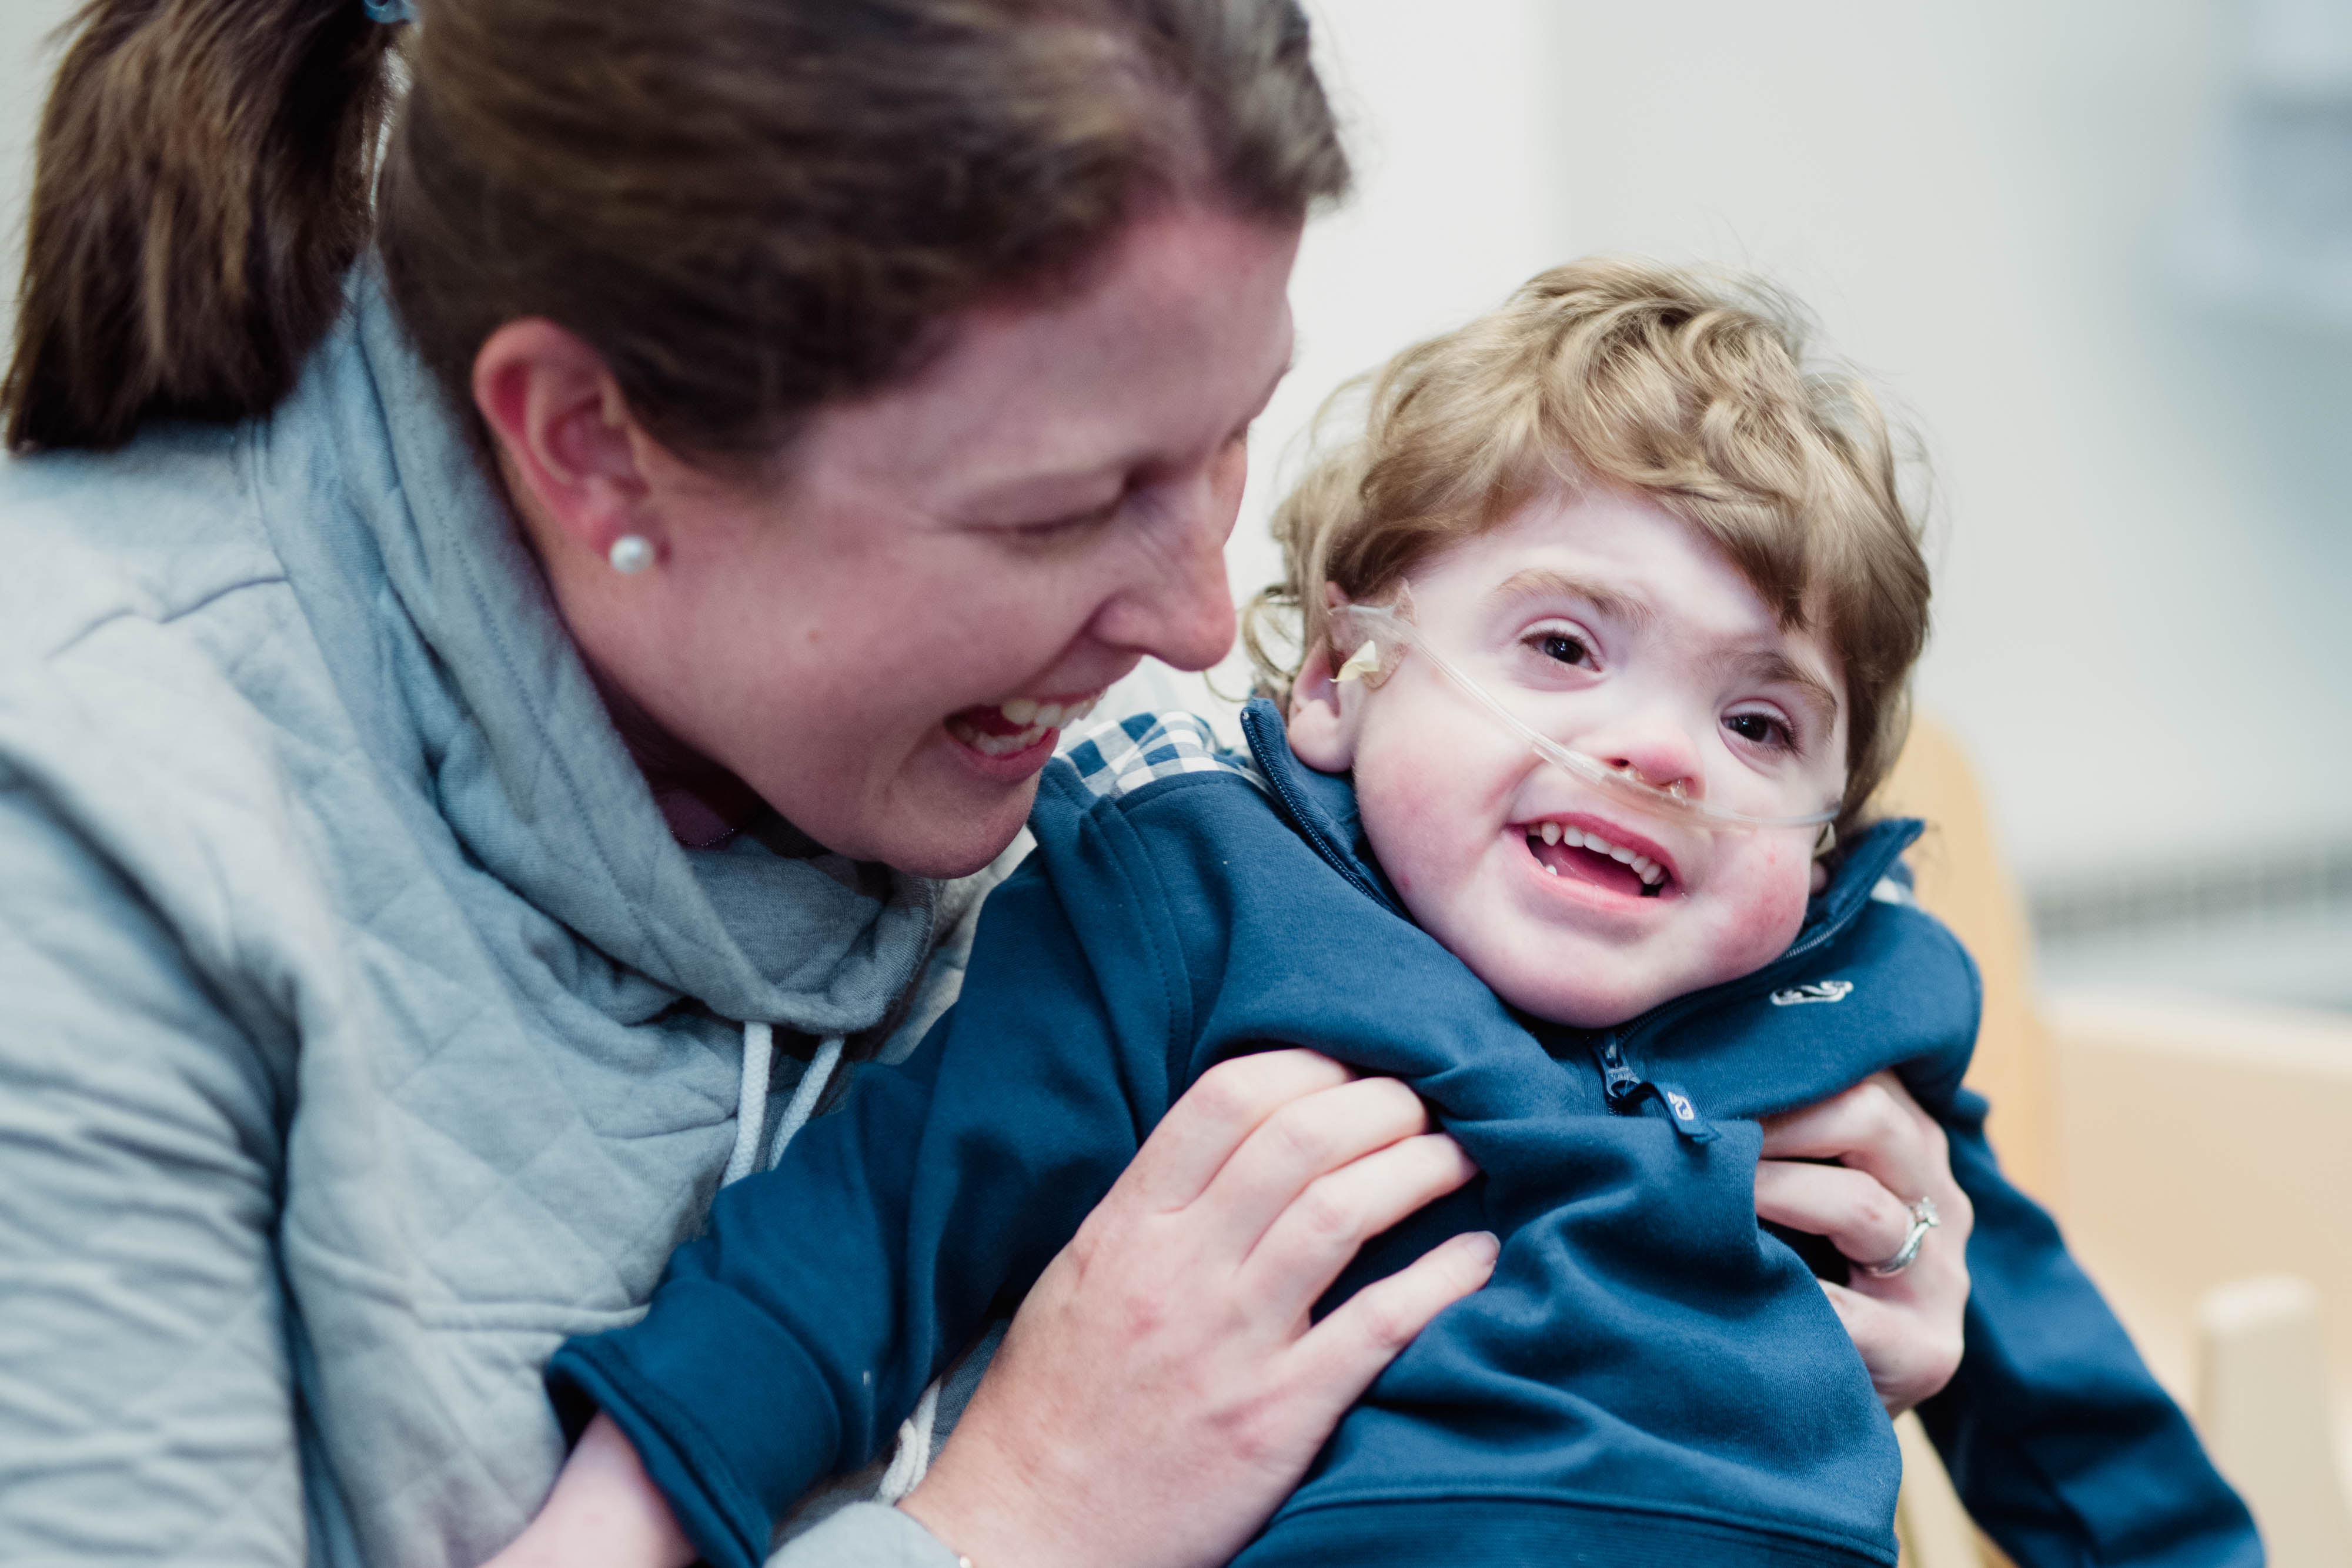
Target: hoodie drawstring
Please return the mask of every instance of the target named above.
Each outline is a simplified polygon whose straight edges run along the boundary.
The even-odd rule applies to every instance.
[[[768,1084],[773,1056],[773,1027],[766,1022],[746,1021],[735,1145],[721,1185],[730,1185],[752,1172],[757,1164],[764,1128]],[[910,1492],[928,1472],[942,1384],[935,1380],[924,1392],[913,1414],[901,1425],[893,1456],[877,1487],[877,1500],[893,1505]],[[797,1084],[779,1124],[773,1154],[765,1163],[768,1169],[779,1163],[793,1139],[807,1122],[836,1071],[844,1051],[843,1036],[824,1038]]]
[[[923,1393],[913,1413],[900,1427],[892,1458],[877,1487],[874,1501],[894,1506],[910,1493],[927,1473],[932,1449],[937,1413],[942,1391],[942,1383],[935,1380]]]
[[[730,1185],[760,1168],[773,1051],[773,1027],[767,1022],[746,1021],[735,1144],[721,1185]],[[795,1088],[778,1128],[774,1150],[764,1165],[771,1169],[781,1158],[794,1135],[806,1124],[836,1070],[844,1050],[844,1037],[835,1035],[824,1040]]]
[[[791,1141],[808,1121],[838,1067],[844,1050],[844,1038],[838,1035],[824,1038],[797,1084],[786,1106],[767,1166],[770,1169],[779,1163]]]

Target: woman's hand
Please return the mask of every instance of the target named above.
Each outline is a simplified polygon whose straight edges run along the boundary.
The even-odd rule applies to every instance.
[[[1814,1106],[1767,1119],[1755,1190],[1759,1218],[1828,1239],[1856,1267],[1846,1287],[1824,1281],[1823,1288],[1854,1342],[1889,1414],[1899,1414],[1940,1390],[1958,1367],[1962,1351],[1962,1316],[1969,1290],[1965,1258],[1973,1209],[1951,1175],[1944,1134],[1890,1072],[1881,1072]],[[1899,1273],[1875,1278],[1864,1270],[1897,1254],[1912,1225],[1908,1205],[1924,1196],[1933,1202],[1941,1225],[1928,1232],[1914,1263]],[[1837,1165],[1801,1163],[1827,1159]]]
[[[1348,1406],[1439,1310],[1485,1283],[1497,1250],[1492,1235],[1459,1236],[1312,1323],[1309,1310],[1366,1239],[1469,1179],[1475,1168],[1451,1139],[1431,1133],[1420,1099],[1392,1079],[1357,1078],[1322,1056],[1290,1050],[1235,1060],[1212,1070],[1170,1111],[1123,1176],[1033,1289],[967,1412],[934,1467],[900,1506],[980,1568],[1200,1568],[1225,1563],[1291,1490]]]

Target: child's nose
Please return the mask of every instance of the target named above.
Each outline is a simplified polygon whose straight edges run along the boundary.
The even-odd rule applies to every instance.
[[[1613,725],[1607,735],[1593,737],[1588,744],[1598,758],[1615,769],[1631,772],[1643,782],[1658,789],[1675,789],[1691,799],[1704,798],[1699,749],[1687,731],[1680,725],[1661,717]]]

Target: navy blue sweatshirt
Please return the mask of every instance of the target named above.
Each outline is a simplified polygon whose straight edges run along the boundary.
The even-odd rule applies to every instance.
[[[1197,719],[1137,717],[1047,768],[1031,821],[1039,849],[986,903],[961,999],[902,1066],[867,1071],[842,1111],[807,1126],[776,1170],[725,1190],[703,1238],[680,1249],[639,1324],[564,1345],[549,1367],[550,1387],[572,1417],[600,1406],[625,1430],[698,1549],[723,1568],[760,1563],[778,1517],[814,1482],[884,1453],[923,1388],[992,1314],[1016,1301],[1101,1198],[1175,1098],[1215,1061],[1274,1046],[1300,1045],[1411,1083],[1482,1169],[1476,1180],[1367,1246],[1324,1306],[1465,1229],[1490,1228],[1504,1243],[1491,1283],[1440,1314],[1349,1411],[1297,1490],[1236,1561],[1255,1568],[1327,1563],[1893,1564],[1898,1449],[1859,1356],[1804,1260],[1756,1222],[1752,1194],[1762,1114],[1811,1103],[1890,1066],[1949,1133],[1955,1176],[1976,1207],[1966,1354],[1958,1376],[1922,1413],[1974,1515],[2021,1565],[2259,1563],[2252,1525],[2038,1208],[2002,1180],[1982,1134],[1983,1102],[1959,1087],[1978,1024],[1976,971],[1945,928],[1889,890],[1916,823],[1881,823],[1850,846],[1788,953],[1763,969],[1600,1032],[1547,1025],[1514,1012],[1407,917],[1369,852],[1348,783],[1298,765],[1269,706],[1244,716],[1255,761],[1218,755]]]

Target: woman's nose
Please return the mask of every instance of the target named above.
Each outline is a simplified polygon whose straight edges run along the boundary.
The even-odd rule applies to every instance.
[[[1095,632],[1105,641],[1153,655],[1181,670],[1201,670],[1219,663],[1231,650],[1238,624],[1224,565],[1223,548],[1234,523],[1238,497],[1227,497],[1220,486],[1200,481],[1166,498],[1168,508],[1154,529],[1156,548],[1141,551],[1131,568],[1131,579],[1097,616]]]

